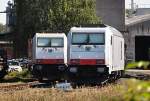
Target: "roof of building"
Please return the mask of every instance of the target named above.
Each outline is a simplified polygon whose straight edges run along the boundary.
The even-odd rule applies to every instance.
[[[146,14],[146,15],[135,16],[131,18],[126,18],[125,25],[127,26],[131,26],[142,22],[149,21],[150,19],[150,14]]]

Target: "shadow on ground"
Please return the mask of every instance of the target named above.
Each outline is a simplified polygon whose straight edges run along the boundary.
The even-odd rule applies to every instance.
[[[36,79],[30,78],[26,78],[12,77],[7,77],[9,78],[5,78],[0,81],[0,83],[10,83],[21,82],[25,82],[25,83],[34,81]]]

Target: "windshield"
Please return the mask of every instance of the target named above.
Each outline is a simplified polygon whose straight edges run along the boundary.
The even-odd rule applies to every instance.
[[[104,33],[72,33],[72,44],[98,44],[103,45],[105,42],[105,38]]]
[[[63,43],[63,38],[38,38],[38,42],[37,40],[38,44],[37,43],[38,47],[63,47],[64,43],[63,45],[64,41]]]

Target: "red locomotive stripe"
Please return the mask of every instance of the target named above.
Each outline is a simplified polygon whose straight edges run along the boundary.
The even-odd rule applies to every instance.
[[[36,63],[41,64],[63,64],[64,62],[64,60],[62,59],[40,59],[36,60]]]
[[[96,60],[94,59],[80,59],[80,65],[96,65]]]
[[[98,65],[105,64],[105,60],[103,59],[71,59],[69,63],[71,65]]]

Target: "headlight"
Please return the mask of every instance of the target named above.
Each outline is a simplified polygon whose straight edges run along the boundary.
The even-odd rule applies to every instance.
[[[63,71],[65,70],[65,66],[61,65],[59,67],[58,65],[58,70]]]
[[[70,70],[70,72],[75,73],[77,72],[77,68],[75,67],[71,67]]]
[[[42,70],[42,65],[37,65],[36,68],[38,70]]]
[[[101,68],[97,68],[97,72],[102,73],[104,72],[104,68],[102,66]]]

